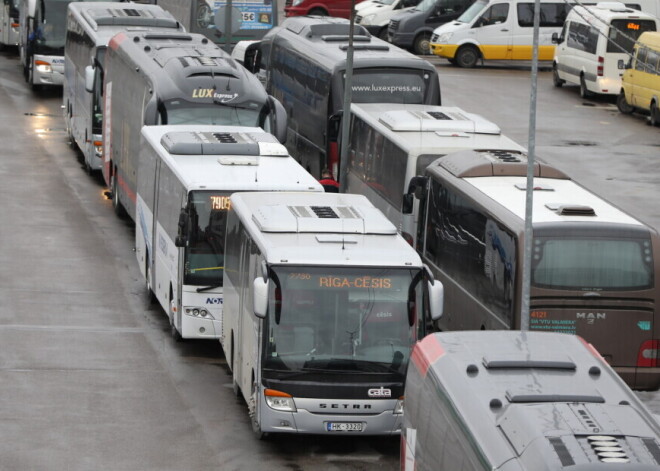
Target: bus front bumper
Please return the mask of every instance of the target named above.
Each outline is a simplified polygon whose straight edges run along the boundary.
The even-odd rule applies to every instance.
[[[181,334],[183,338],[190,339],[219,339],[222,331],[220,320],[190,316],[183,314],[185,318],[183,322],[183,328]]]

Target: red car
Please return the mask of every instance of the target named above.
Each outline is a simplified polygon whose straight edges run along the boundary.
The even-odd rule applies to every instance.
[[[284,11],[286,17],[307,15],[330,16],[350,19],[351,0],[286,0]],[[355,0],[356,4],[363,0]]]

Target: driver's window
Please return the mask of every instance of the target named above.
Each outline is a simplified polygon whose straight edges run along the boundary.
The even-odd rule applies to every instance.
[[[498,24],[505,23],[507,20],[509,8],[509,4],[497,4],[492,6],[482,15],[480,19],[477,23],[478,26],[485,26]]]

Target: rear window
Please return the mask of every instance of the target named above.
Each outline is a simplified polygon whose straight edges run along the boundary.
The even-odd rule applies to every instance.
[[[618,19],[612,20],[608,36],[607,52],[628,53],[632,53],[635,42],[644,31],[656,31],[656,26],[655,21],[650,20]]]

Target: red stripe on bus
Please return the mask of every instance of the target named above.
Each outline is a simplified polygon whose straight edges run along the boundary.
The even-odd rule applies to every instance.
[[[422,376],[426,376],[429,366],[436,362],[440,357],[444,355],[445,351],[438,340],[434,335],[429,335],[417,344],[415,346],[411,358],[415,366]]]
[[[122,32],[115,35],[110,41],[108,45],[111,49],[116,50],[123,41],[127,39],[127,35],[126,34]]]

